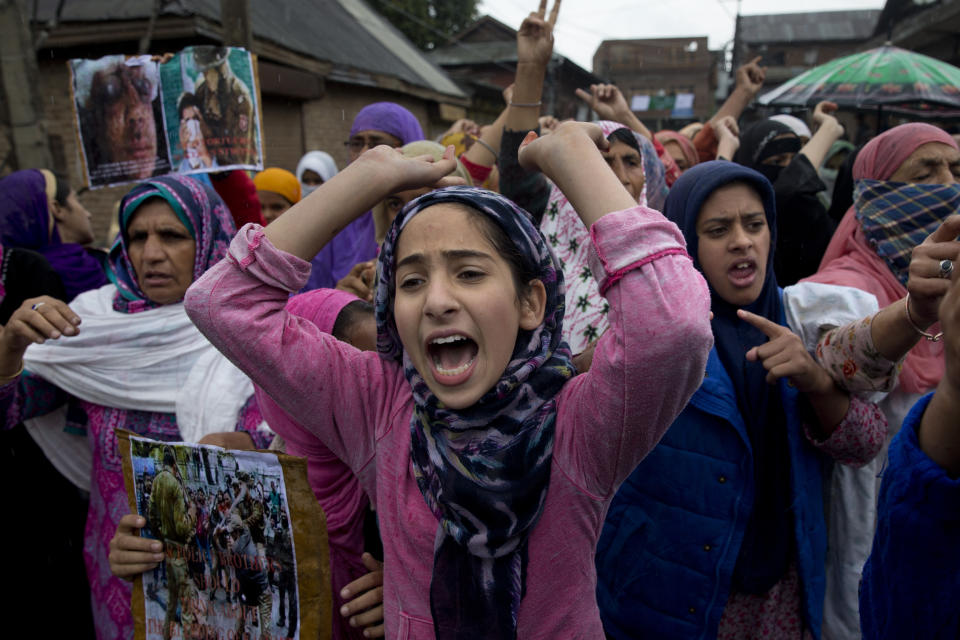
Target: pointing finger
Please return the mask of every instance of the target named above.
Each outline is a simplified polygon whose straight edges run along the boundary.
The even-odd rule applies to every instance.
[[[768,338],[773,339],[790,330],[763,317],[745,310],[741,309],[737,311],[738,317],[763,332]]]
[[[591,105],[593,97],[592,94],[588,93],[582,89],[578,88],[575,91],[576,96],[589,105]]]

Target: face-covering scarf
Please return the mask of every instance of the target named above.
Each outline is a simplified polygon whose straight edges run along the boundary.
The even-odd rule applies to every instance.
[[[500,195],[472,187],[448,187],[425,195],[409,203],[396,218],[387,235],[379,258],[376,309],[379,354],[386,360],[402,359],[405,375],[412,389],[415,407],[411,422],[411,458],[417,482],[425,501],[439,521],[431,586],[431,607],[437,638],[515,639],[519,605],[524,593],[528,537],[543,509],[551,466],[556,410],[555,397],[574,372],[567,345],[561,339],[564,308],[563,277],[543,237],[533,225],[528,214]],[[469,408],[451,411],[436,399],[404,351],[397,332],[393,312],[396,244],[405,225],[419,212],[440,203],[459,203],[479,212],[503,230],[542,280],[547,293],[544,321],[535,331],[519,331],[511,360],[496,385]]]
[[[140,205],[152,198],[161,198],[170,206],[194,239],[196,246],[193,270],[193,281],[200,277],[206,270],[225,256],[230,242],[236,231],[230,212],[217,194],[210,188],[190,177],[176,174],[154,178],[135,187],[122,199],[120,206],[120,232],[109,254],[110,278],[117,288],[113,306],[115,310],[124,313],[133,313],[161,306],[145,297],[139,286],[135,270],[129,258],[128,249],[127,228],[131,218]]]
[[[306,170],[311,170],[318,174],[324,182],[328,181],[338,173],[338,169],[334,160],[328,153],[321,151],[310,151],[301,158],[296,169],[296,176],[301,185],[302,198],[306,197],[315,190],[318,186],[310,185],[303,184],[303,175]]]
[[[745,355],[750,348],[769,342],[765,334],[737,317],[736,312],[739,307],[726,301],[710,285],[713,334],[718,355],[735,388],[738,406],[747,428],[753,453],[755,486],[754,503],[734,571],[734,586],[738,591],[757,594],[765,593],[785,575],[791,556],[793,536],[789,511],[789,491],[790,485],[786,418],[782,410],[778,388],[766,383],[766,371],[761,362],[747,362]],[[776,245],[776,220],[774,192],[770,183],[759,173],[731,162],[711,161],[696,166],[684,173],[672,187],[663,213],[681,229],[697,270],[703,271],[699,258],[697,221],[703,205],[714,191],[732,182],[745,181],[758,195],[763,204],[770,233],[770,249],[766,266],[764,286],[756,301],[741,308],[778,323],[783,315],[781,296],[774,273],[774,249]]]
[[[559,260],[565,275],[566,291],[565,339],[574,353],[580,353],[608,328],[607,315],[608,306],[588,266],[588,259],[591,243],[589,232],[580,219],[579,215],[559,188],[551,184],[551,190],[541,224],[541,230],[548,240],[552,250]],[[644,137],[625,128],[621,124],[609,121],[599,121],[599,125],[605,137],[609,138],[616,130],[628,131],[634,143],[632,147],[639,151],[646,180],[637,204],[660,210],[667,192],[664,168],[652,143]]]
[[[798,153],[801,147],[800,140],[786,124],[767,119],[748,126],[743,132],[740,139],[740,146],[734,156],[733,161],[759,172],[773,184],[778,178],[784,167],[776,165],[764,164],[764,160],[783,153]],[[789,137],[776,139],[785,135]]]
[[[875,295],[881,308],[906,296],[906,288],[871,245],[856,216],[856,207],[851,207],[838,226],[821,262],[819,271],[805,281],[856,287]],[[937,127],[923,123],[909,123],[894,128],[873,139],[860,150],[855,161],[853,173],[854,180],[888,180],[915,150],[926,143],[935,142],[958,148],[951,136]],[[924,393],[936,387],[945,372],[943,344],[920,340],[908,353],[899,377],[899,388],[909,393]],[[929,331],[939,331],[937,324]]]
[[[52,229],[46,189],[46,181],[40,170],[31,169],[14,172],[0,180],[0,242],[9,247],[33,250],[43,255],[60,277],[67,295],[68,302],[80,293],[106,285],[107,277],[101,264],[79,244],[62,242],[55,224]]]
[[[857,219],[868,241],[905,288],[908,280],[912,250],[938,228],[951,215],[960,211],[960,184],[916,184],[863,179],[856,182],[854,205]]]

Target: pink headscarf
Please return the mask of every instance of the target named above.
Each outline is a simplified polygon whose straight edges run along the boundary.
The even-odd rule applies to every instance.
[[[256,398],[263,417],[274,431],[286,441],[287,454],[307,458],[307,469],[310,486],[325,512],[330,553],[331,578],[334,598],[333,617],[334,637],[351,640],[363,638],[361,629],[350,627],[338,611],[345,601],[340,596],[340,589],[350,582],[367,573],[360,559],[363,549],[363,523],[369,499],[362,489],[359,480],[352,470],[307,429],[291,418],[259,387],[255,387]],[[288,312],[312,322],[324,333],[331,333],[338,316],[345,306],[358,298],[346,292],[330,289],[316,289],[293,297],[287,303]]]
[[[669,142],[674,142],[680,147],[683,155],[687,162],[687,169],[699,163],[699,153],[691,140],[678,132],[670,130],[663,130],[656,133],[654,137],[662,144]]]
[[[906,289],[869,244],[855,216],[855,208],[850,207],[836,230],[823,258],[818,272],[804,281],[816,282],[854,287],[875,294],[881,309],[906,296]],[[922,123],[911,123],[896,127],[871,140],[859,153],[853,168],[854,180],[868,179],[888,180],[915,150],[926,143],[937,142],[957,148],[956,142],[943,130],[931,125]],[[944,349],[942,342],[934,343],[922,339],[907,355],[900,378],[900,388],[911,393],[923,393],[934,388],[945,373]],[[931,331],[939,331],[936,325]]]

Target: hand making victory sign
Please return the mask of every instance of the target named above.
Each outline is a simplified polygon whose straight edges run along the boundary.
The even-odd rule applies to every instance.
[[[530,14],[521,25],[517,38],[517,52],[518,64],[531,63],[545,66],[549,61],[553,51],[553,30],[556,23],[560,5],[560,0],[556,1],[548,17],[546,16],[547,0],[541,0],[538,10]]]

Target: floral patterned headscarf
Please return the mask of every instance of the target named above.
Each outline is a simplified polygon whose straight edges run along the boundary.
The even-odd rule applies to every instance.
[[[448,187],[425,195],[409,203],[396,218],[385,239],[379,260],[376,306],[379,353],[384,359],[401,359],[416,405],[411,421],[411,460],[421,494],[439,522],[431,587],[431,609],[438,638],[514,638],[524,582],[528,538],[543,509],[551,465],[557,394],[574,373],[568,348],[561,338],[564,309],[563,276],[546,242],[526,212],[499,194],[471,187]],[[406,224],[421,211],[440,203],[458,203],[478,212],[500,227],[541,279],[547,293],[543,324],[531,331],[519,330],[512,357],[498,382],[468,409],[449,410],[433,394],[401,345],[393,315],[396,243]]]

